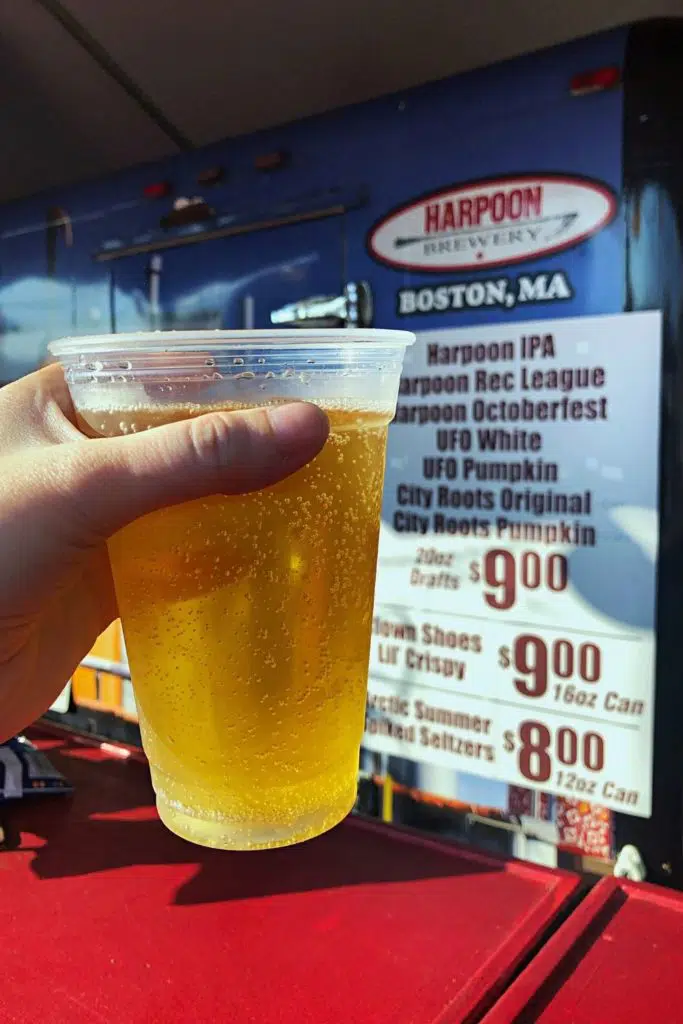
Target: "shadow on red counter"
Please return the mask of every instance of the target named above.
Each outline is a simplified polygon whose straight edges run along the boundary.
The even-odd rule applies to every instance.
[[[393,883],[502,870],[502,863],[488,859],[459,859],[441,851],[431,852],[429,857],[415,857],[410,845],[406,856],[387,834],[367,833],[360,856],[356,832],[339,829],[296,847],[244,853],[229,853],[194,846],[170,833],[158,820],[147,765],[134,757],[122,758],[122,748],[86,743],[76,739],[42,738],[39,744],[75,787],[74,797],[21,803],[5,816],[12,844],[32,853],[31,870],[39,879],[69,878],[133,866],[186,865],[193,873],[174,891],[173,904],[188,905],[376,883]]]

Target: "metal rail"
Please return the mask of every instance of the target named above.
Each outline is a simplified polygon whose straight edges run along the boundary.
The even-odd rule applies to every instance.
[[[90,655],[81,661],[80,666],[84,668],[117,676],[122,679],[131,680],[130,669],[123,663]]]

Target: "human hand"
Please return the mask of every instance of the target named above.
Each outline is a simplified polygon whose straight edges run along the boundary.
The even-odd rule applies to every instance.
[[[232,494],[261,489],[290,475],[318,455],[330,429],[324,413],[314,406],[302,403],[237,413],[213,413],[124,437],[89,440],[77,429],[74,410],[60,367],[52,365],[0,390],[0,742],[19,731],[49,708],[97,637],[118,615],[106,544],[107,538],[138,517],[163,507],[217,493]]]

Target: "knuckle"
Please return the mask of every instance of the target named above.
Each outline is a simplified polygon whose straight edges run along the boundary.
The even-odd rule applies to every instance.
[[[255,408],[249,412],[250,427],[252,432],[260,437],[272,439],[275,433],[271,419],[267,408]]]
[[[188,431],[190,444],[195,458],[200,465],[209,468],[221,469],[231,464],[233,460],[236,446],[236,436],[239,432],[239,427],[236,419],[227,414],[216,413],[189,421]]]

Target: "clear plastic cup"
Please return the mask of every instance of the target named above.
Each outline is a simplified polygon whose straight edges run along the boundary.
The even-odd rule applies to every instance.
[[[394,415],[404,352],[415,336],[404,332],[363,330],[172,332],[65,339],[50,346],[62,363],[81,427],[91,436],[109,436],[141,430],[215,409],[240,409],[292,400],[313,401],[327,412],[332,430],[323,451],[311,464],[275,486],[244,496],[215,496],[158,511],[134,522],[111,539],[109,550],[145,750],[150,764],[160,817],[172,831],[197,844],[226,849],[255,849],[292,844],[321,834],[344,818],[355,802],[359,748],[362,737],[387,429]]]

